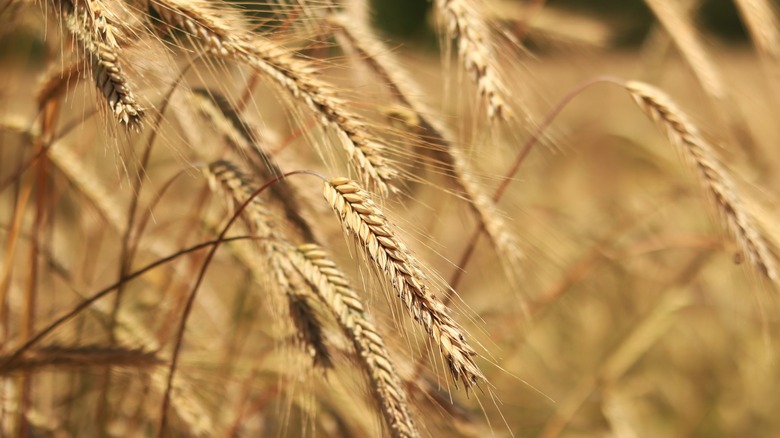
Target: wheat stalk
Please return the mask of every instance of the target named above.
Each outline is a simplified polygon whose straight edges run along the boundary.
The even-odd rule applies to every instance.
[[[58,97],[75,85],[80,74],[80,70],[83,60],[74,60],[62,65],[57,65],[43,76],[39,84],[36,94],[36,100],[40,106],[46,102]]]
[[[54,368],[60,371],[65,368],[74,368],[125,367],[138,369],[150,367],[162,364],[156,353],[137,349],[131,349],[119,347],[95,346],[81,346],[73,348],[53,346],[30,350],[1,370],[3,374],[24,371],[38,370],[48,368]],[[5,361],[5,357],[0,356],[0,362]]]
[[[778,23],[777,8],[772,2],[765,0],[735,0],[735,3],[747,25],[747,30],[749,31],[754,42],[758,48],[776,62],[780,56],[780,23]]]
[[[264,73],[296,100],[300,100],[316,114],[321,125],[335,132],[346,152],[349,160],[364,182],[385,195],[391,188],[390,181],[397,175],[383,156],[383,151],[386,147],[383,141],[368,130],[361,118],[347,108],[344,101],[337,97],[331,86],[314,76],[315,66],[290,55],[289,51],[259,35],[243,33],[231,28],[220,17],[219,13],[202,2],[185,2],[181,0],[149,0],[149,4],[169,26],[189,31],[191,38],[199,41],[209,53],[246,64]]]
[[[397,437],[414,437],[419,435],[408,408],[406,392],[402,385],[383,340],[376,327],[365,312],[360,297],[352,288],[347,278],[322,248],[314,244],[305,244],[297,247],[295,252],[291,253],[293,265],[308,282],[337,320],[345,333],[352,341],[358,355],[358,359],[369,377],[375,397],[382,407],[382,413],[393,435]]]
[[[55,6],[59,5],[68,29],[81,43],[90,56],[92,65],[92,74],[98,86],[115,116],[120,122],[136,130],[141,130],[144,110],[138,102],[132,90],[133,86],[123,66],[126,61],[118,41],[122,34],[119,27],[104,3],[96,0],[85,1],[53,0]]]
[[[703,138],[697,128],[666,94],[654,87],[637,81],[630,81],[624,85],[641,109],[663,129],[668,137],[679,149],[681,153],[694,168],[705,190],[711,197],[730,231],[735,237],[743,252],[755,267],[775,283],[779,280],[774,259],[755,219],[744,207],[740,196],[728,172],[718,160],[713,149]]]
[[[448,38],[457,40],[458,52],[464,67],[471,76],[477,86],[479,94],[487,103],[487,115],[490,120],[505,119],[511,116],[510,110],[504,99],[507,88],[501,81],[498,75],[497,53],[493,50],[488,39],[490,34],[490,28],[478,4],[470,0],[437,0],[435,4],[443,17],[446,24]]]
[[[421,264],[397,236],[383,213],[373,201],[369,193],[360,187],[357,183],[346,178],[337,178],[325,183],[323,189],[324,196],[338,216],[344,228],[355,237],[370,260],[374,263],[417,322],[423,326],[433,341],[438,345],[448,364],[451,375],[455,383],[460,380],[467,391],[472,386],[485,379],[472,358],[477,354],[467,342],[463,331],[448,313],[446,306],[431,292]]]

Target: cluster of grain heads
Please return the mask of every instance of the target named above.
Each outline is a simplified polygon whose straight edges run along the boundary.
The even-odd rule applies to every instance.
[[[657,88],[638,81],[629,81],[624,84],[625,88],[631,95],[645,114],[656,122],[690,165],[694,168],[705,191],[710,197],[728,229],[735,237],[743,253],[754,267],[776,284],[780,282],[777,271],[776,261],[755,219],[745,207],[736,187],[727,171],[718,160],[713,149],[686,115],[667,95]]]
[[[392,362],[381,335],[365,311],[361,299],[351,286],[345,275],[317,244],[308,243],[295,247],[282,228],[274,223],[274,215],[258,198],[254,198],[246,209],[246,221],[251,229],[263,238],[261,258],[270,264],[274,279],[281,290],[285,291],[289,307],[289,315],[296,329],[297,337],[301,345],[312,357],[315,365],[325,368],[333,368],[334,362],[328,351],[322,330],[313,308],[315,304],[328,310],[334,317],[355,348],[360,363],[370,380],[372,391],[389,429],[395,437],[415,437],[419,435],[407,405],[407,396]],[[209,164],[207,171],[210,177],[226,189],[234,202],[245,202],[254,192],[257,186],[233,164],[223,160]],[[258,264],[251,256],[244,259],[249,268],[259,276],[264,276],[262,271],[256,272]]]
[[[323,194],[339,218],[345,230],[355,238],[367,257],[381,273],[415,320],[424,327],[430,337],[444,355],[454,382],[460,381],[467,391],[485,378],[473,359],[477,352],[467,343],[463,331],[449,314],[447,308],[434,294],[417,258],[398,237],[384,214],[374,202],[370,194],[355,182],[346,178],[338,178],[324,183]]]
[[[261,72],[296,101],[302,102],[317,118],[321,125],[335,133],[356,173],[372,188],[386,195],[390,191],[396,172],[385,157],[384,150],[386,146],[384,140],[369,131],[359,116],[349,109],[343,100],[337,97],[333,87],[315,76],[316,67],[311,63],[294,57],[289,50],[257,34],[249,34],[230,26],[230,22],[223,19],[226,11],[218,11],[201,2],[187,2],[179,0],[150,0],[149,6],[160,15],[164,23],[172,29],[184,30],[192,40],[214,56],[243,63]]]

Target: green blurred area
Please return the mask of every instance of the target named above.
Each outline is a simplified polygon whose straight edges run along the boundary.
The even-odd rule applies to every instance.
[[[376,25],[390,36],[405,40],[425,38],[429,31],[427,18],[433,0],[372,0]],[[643,0],[547,0],[546,5],[565,8],[593,16],[603,16],[613,20],[624,20],[639,24],[629,35],[625,35],[623,39],[632,42],[639,42],[654,23],[653,16]],[[731,42],[743,42],[747,37],[733,0],[702,0],[700,4],[697,16],[698,23],[709,32]],[[780,1],[775,0],[777,5]]]

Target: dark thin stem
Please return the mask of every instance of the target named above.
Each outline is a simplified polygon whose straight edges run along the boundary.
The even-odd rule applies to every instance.
[[[173,94],[191,67],[198,58],[195,58],[182,70],[164,97],[152,126],[152,131],[147,140],[136,178],[133,182],[133,193],[127,215],[127,221],[122,243],[119,278],[125,276],[130,269],[140,235],[139,233],[133,233],[140,194],[143,184],[145,170],[148,164],[165,112],[169,105]],[[115,340],[115,333],[116,319],[121,303],[124,287],[120,285],[112,310],[110,318],[110,329],[109,334],[112,344]]]

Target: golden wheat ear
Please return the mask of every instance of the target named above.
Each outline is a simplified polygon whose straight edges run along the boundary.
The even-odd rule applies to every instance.
[[[383,338],[365,311],[360,297],[352,288],[346,276],[320,246],[312,244],[300,245],[291,253],[293,265],[311,286],[322,302],[331,312],[347,336],[352,342],[357,353],[359,362],[370,379],[372,391],[380,407],[384,418],[391,432],[394,437],[415,437],[419,435],[408,406],[407,395],[386,347]]]
[[[471,76],[477,87],[479,95],[486,102],[487,110],[487,115],[490,120],[502,120],[511,117],[511,112],[505,98],[508,89],[499,77],[498,56],[492,48],[490,39],[490,28],[486,16],[481,9],[482,3],[471,0],[436,0],[435,4],[446,25],[447,37],[457,41],[458,53],[464,68]]]
[[[780,284],[776,264],[765,238],[752,215],[744,206],[740,195],[727,170],[719,161],[712,147],[701,135],[698,129],[667,95],[657,88],[638,81],[629,81],[623,85],[645,114],[653,120],[666,134],[670,141],[678,147],[681,154],[694,169],[703,188],[725,222],[728,230],[735,238],[743,253],[754,267],[776,284]]]
[[[448,363],[450,373],[455,383],[461,381],[467,391],[485,378],[473,359],[477,352],[468,344],[464,332],[449,314],[447,308],[431,291],[428,280],[423,272],[421,263],[398,237],[384,214],[374,202],[369,193],[353,181],[346,178],[338,178],[324,183],[323,194],[337,215],[344,229],[355,238],[367,257],[376,267],[416,321],[424,327],[429,336],[438,347]]]
[[[119,41],[122,35],[119,25],[113,19],[107,8],[100,1],[84,2],[63,0],[57,2],[68,29],[82,45],[91,60],[91,71],[97,86],[101,91],[109,107],[118,121],[135,130],[141,130],[144,110],[138,102],[133,91],[134,86],[130,80],[124,68],[125,59]]]

